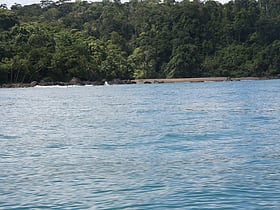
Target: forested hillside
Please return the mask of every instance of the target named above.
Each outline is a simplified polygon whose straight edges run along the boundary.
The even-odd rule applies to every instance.
[[[171,0],[165,0],[161,3],[157,0],[133,0],[123,3],[119,0],[98,2],[77,1],[73,3],[63,0],[56,1],[42,0],[40,3],[26,6],[15,4],[9,9],[2,5],[0,11],[0,83],[10,83],[38,81],[68,81],[75,77],[85,81],[98,81],[118,79],[151,78],[201,77],[212,76],[228,76],[232,77],[249,76],[274,76],[280,74],[280,0],[237,0],[224,4],[213,1],[185,0],[178,2]]]

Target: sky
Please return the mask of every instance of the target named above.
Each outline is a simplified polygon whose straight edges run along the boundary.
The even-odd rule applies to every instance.
[[[0,6],[1,4],[5,4],[9,7],[15,4],[16,3],[23,5],[35,4],[40,3],[40,0],[0,0]],[[224,3],[231,1],[229,0],[218,0],[219,2]],[[91,0],[93,1],[95,0]]]

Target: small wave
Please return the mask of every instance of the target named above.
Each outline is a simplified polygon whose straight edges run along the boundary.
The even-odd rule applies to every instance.
[[[0,134],[0,139],[8,139],[6,140],[15,139],[21,138],[19,136],[9,135]]]
[[[80,87],[82,86],[76,85],[46,85],[48,86],[41,85],[37,85],[33,87],[36,88],[67,88],[76,87]]]

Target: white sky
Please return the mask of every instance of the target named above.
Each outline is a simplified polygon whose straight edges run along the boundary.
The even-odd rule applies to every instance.
[[[0,4],[5,4],[9,7],[15,4],[16,3],[23,5],[35,4],[40,3],[40,0],[0,0]],[[224,3],[231,1],[229,0],[218,0],[219,2]],[[91,0],[93,1],[95,0]],[[102,0],[98,0],[100,1]]]

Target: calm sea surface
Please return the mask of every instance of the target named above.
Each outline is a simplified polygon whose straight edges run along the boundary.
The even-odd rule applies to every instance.
[[[17,89],[0,89],[0,209],[158,209],[280,209],[280,80],[263,81],[219,82],[108,86],[90,87],[74,87],[62,88],[56,87]]]

